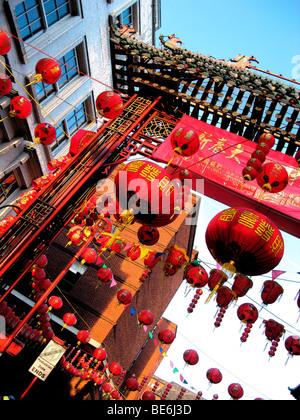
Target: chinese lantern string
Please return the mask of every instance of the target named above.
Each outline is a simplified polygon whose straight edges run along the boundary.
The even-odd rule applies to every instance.
[[[14,77],[17,82],[25,91],[28,95],[41,109],[51,120],[63,133],[68,138],[71,140],[71,137],[61,129],[61,128],[56,122],[45,110],[39,103],[28,91],[25,86],[23,86],[21,82],[16,78],[8,67],[5,65],[1,59],[0,62],[11,75],[12,76]]]
[[[96,82],[124,96],[130,97],[127,95],[100,81],[96,79],[77,69],[76,69],[69,65],[55,58],[41,50],[37,48],[18,37],[12,34],[6,30],[2,28],[0,28],[0,30],[4,32],[8,35],[16,39],[24,44],[25,44],[31,48],[32,48],[46,56],[54,60],[60,64],[72,70],[77,72],[77,73],[87,77]]]

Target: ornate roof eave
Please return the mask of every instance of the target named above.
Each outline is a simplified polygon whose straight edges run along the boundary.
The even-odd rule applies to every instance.
[[[215,125],[222,120],[221,127],[233,131],[248,138],[254,139],[262,131],[272,131],[278,140],[278,150],[282,151],[287,146],[286,153],[293,154],[300,143],[300,124],[298,118],[300,110],[300,92],[297,88],[297,82],[289,84],[283,84],[288,80],[280,76],[274,78],[270,72],[257,73],[257,69],[251,64],[252,60],[258,62],[254,57],[247,57],[240,55],[230,62],[218,60],[188,51],[180,47],[181,40],[171,35],[166,41],[164,36],[159,37],[164,48],[159,49],[137,40],[131,30],[125,27],[121,29],[112,26],[112,35],[111,40],[115,47],[115,59],[123,54],[126,58],[122,60],[115,60],[115,82],[116,88],[121,87],[123,82],[126,89],[141,87],[157,90],[173,98],[174,107],[199,119],[202,113],[211,115],[212,119],[211,123]]]

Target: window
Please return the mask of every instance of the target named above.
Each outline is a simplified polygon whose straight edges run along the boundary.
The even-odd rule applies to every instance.
[[[138,24],[138,7],[137,3],[133,3],[132,5],[125,9],[120,13],[116,15],[116,22],[119,27],[127,25],[134,28],[137,33],[139,31]]]
[[[57,138],[55,143],[51,147],[52,151],[54,151],[63,143],[68,140],[67,134],[71,137],[86,123],[88,122],[87,109],[87,101],[85,101],[74,109],[74,110],[67,115],[66,118],[61,121],[58,125],[59,127],[56,126]]]
[[[65,17],[71,14],[71,9],[70,0],[26,0],[15,6],[15,12],[18,24],[21,34],[23,40],[27,40],[39,32],[47,29]]]
[[[62,72],[61,77],[57,83],[53,85],[49,85],[42,82],[35,85],[37,96],[40,102],[42,102],[54,93],[58,92],[61,89],[68,83],[80,74],[77,72],[80,70],[78,56],[78,49],[82,47],[78,47],[73,49],[60,59],[59,60]]]

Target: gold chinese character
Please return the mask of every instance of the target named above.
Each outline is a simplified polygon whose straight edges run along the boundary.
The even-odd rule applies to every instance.
[[[133,162],[128,165],[126,169],[129,172],[138,172],[140,168],[140,167],[144,165],[144,162],[140,161],[135,161],[137,162]]]
[[[229,222],[231,222],[234,218],[237,212],[237,210],[233,209],[230,209],[223,211],[219,218],[220,221]]]
[[[241,162],[240,159],[236,156],[239,154],[243,153],[244,151],[244,150],[241,144],[239,144],[236,148],[236,149],[231,151],[231,156],[228,156],[227,159],[232,159],[234,158],[240,166]]]
[[[199,136],[200,142],[200,150],[203,150],[206,146],[207,144],[212,142],[212,140],[210,138],[213,138],[212,134],[209,134],[209,135],[205,132],[203,133]],[[206,137],[206,136],[211,137],[209,138],[207,138]]]
[[[223,149],[227,140],[228,139],[223,138],[221,139],[219,139],[217,143],[209,149],[207,150],[212,151],[213,151],[214,155],[215,154],[221,153],[219,152],[225,153]]]
[[[152,182],[158,177],[161,172],[160,170],[149,164],[141,172],[141,176],[145,178],[151,182]]]
[[[243,225],[251,229],[253,229],[256,223],[259,218],[259,215],[257,215],[248,211],[244,211],[241,215],[238,221],[238,223]]]
[[[284,244],[282,240],[280,235],[278,235],[273,243],[270,248],[273,250],[271,251],[275,254],[276,258],[280,252],[283,251],[284,247]]]
[[[263,220],[261,220],[260,224],[257,228],[255,232],[256,233],[265,241],[268,242],[271,238],[273,235],[275,231],[275,228],[272,228],[270,224]]]

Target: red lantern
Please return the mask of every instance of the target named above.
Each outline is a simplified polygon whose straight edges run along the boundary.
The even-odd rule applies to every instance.
[[[25,119],[29,117],[31,115],[32,111],[32,105],[30,101],[26,98],[22,96],[16,96],[11,100],[10,107],[10,116],[14,117],[16,116],[21,119]]]
[[[257,158],[252,158],[248,161],[247,166],[249,166],[253,168],[258,172],[261,168],[262,166],[262,162]]]
[[[151,252],[145,257],[144,262],[144,264],[147,269],[152,270],[161,260],[161,256],[157,256],[157,253],[155,252]]]
[[[258,175],[258,173],[256,169],[255,168],[248,165],[245,169],[244,167],[242,174],[245,181],[252,181],[256,179]]]
[[[10,51],[11,47],[11,41],[8,35],[2,31],[0,31],[0,56],[5,55]]]
[[[38,288],[43,291],[47,290],[51,287],[52,283],[49,279],[42,279],[40,280],[39,280],[38,284]]]
[[[129,305],[131,303],[132,299],[132,295],[130,291],[129,290],[121,289],[117,294],[117,298],[121,304],[122,303],[124,305]]]
[[[68,313],[63,316],[64,325],[63,328],[67,327],[65,326],[70,326],[70,327],[75,325],[77,322],[77,320],[74,314],[70,313]]]
[[[202,297],[203,291],[201,289],[197,289],[196,294],[195,293],[194,297],[189,305],[188,309],[187,310],[189,314],[193,313],[196,306],[199,302],[201,295]]]
[[[45,270],[41,268],[36,266],[36,267],[33,268],[31,272],[32,276],[38,280],[41,280],[46,278],[46,274]]]
[[[77,338],[79,341],[78,345],[82,344],[80,343],[87,344],[91,339],[91,334],[88,332],[90,331],[82,330],[77,333]]]
[[[179,185],[176,180],[172,180],[169,172],[157,164],[152,162],[142,161],[135,161],[127,164],[122,171],[118,172],[115,178],[116,194],[120,207],[129,210],[134,215],[134,219],[142,224],[157,227],[168,225],[174,221],[178,216],[175,212],[176,203],[175,202],[179,195],[180,190]]]
[[[67,237],[69,241],[67,245],[79,245],[83,240],[83,235],[81,227],[80,227],[74,226],[76,227],[71,228],[69,232],[68,233]]]
[[[142,400],[148,401],[152,401],[156,400],[156,398],[154,393],[150,391],[145,391],[147,392],[144,392],[142,396]]]
[[[258,159],[262,164],[264,163],[266,159],[266,155],[261,150],[257,150],[253,152],[251,156],[252,159]]]
[[[48,259],[47,259],[46,255],[41,255],[36,262],[36,263],[39,267],[43,269],[44,268],[46,267],[48,263]]]
[[[219,213],[210,223],[206,232],[206,243],[212,255],[219,264],[223,265],[230,262],[229,266],[222,269],[227,275],[233,275],[237,271],[247,275],[260,275],[265,274],[274,269],[280,262],[284,253],[284,244],[282,236],[279,230],[270,219],[254,210],[250,210],[243,208],[232,208]]]
[[[246,342],[251,331],[254,323],[257,321],[259,315],[258,312],[257,308],[253,305],[248,303],[241,305],[238,309],[237,313],[238,317],[242,323],[246,324],[246,327],[243,334],[241,338],[241,342],[244,343]]]
[[[97,348],[99,349],[95,349],[93,353],[94,358],[98,360],[98,361],[102,361],[106,359],[107,357],[107,355],[106,351],[102,348]]]
[[[298,165],[300,166],[300,148],[299,148],[296,154],[295,159]]]
[[[172,276],[176,274],[183,266],[189,262],[189,258],[188,258],[185,250],[177,247],[176,245],[172,245],[167,251],[167,257],[165,261],[164,268],[164,275],[167,276]]]
[[[208,286],[211,291],[213,291],[218,285],[218,288],[223,286],[224,283],[228,280],[228,276],[224,273],[221,271],[217,269],[212,269],[214,270],[211,270],[208,281]]]
[[[289,178],[288,174],[286,170],[282,165],[275,163],[270,162],[263,166],[258,175],[257,180],[258,185],[265,191],[272,193],[278,193],[284,190],[288,184]]]
[[[81,262],[82,266],[86,262],[89,264],[96,263],[97,259],[98,259],[98,255],[96,250],[88,247],[89,248],[86,248],[84,252],[83,252],[81,256],[82,260]]]
[[[244,297],[253,286],[253,281],[249,278],[245,276],[242,274],[236,274],[232,288],[232,289],[239,298]]]
[[[243,397],[244,393],[244,391],[241,385],[239,384],[231,384],[228,389],[228,392],[230,396],[231,396],[233,400],[239,400]]]
[[[132,392],[137,391],[139,387],[139,384],[137,380],[133,377],[128,379],[127,380],[125,384],[126,388]]]
[[[263,304],[266,305],[275,303],[278,298],[282,295],[284,291],[281,285],[274,281],[269,280],[269,281],[264,282],[264,286],[261,295],[262,301],[263,299]]]
[[[139,323],[142,325],[147,325],[147,326],[152,324],[154,320],[154,316],[150,311],[144,310],[139,314],[138,319]]]
[[[2,95],[6,95],[11,92],[12,87],[12,83],[9,77],[9,76],[6,75],[2,73],[0,73],[0,94]]]
[[[187,365],[195,366],[199,361],[199,357],[197,352],[194,350],[188,350],[186,351],[185,351],[183,356],[184,360],[185,361]]]
[[[236,297],[235,293],[229,288],[225,286],[223,286],[218,290],[216,300],[218,307],[223,308],[225,308],[229,306],[230,304]]]
[[[122,367],[117,363],[111,363],[109,366],[109,370],[112,375],[117,376],[121,374],[122,372]]]
[[[221,382],[223,378],[222,374],[220,371],[220,370],[213,368],[214,369],[209,369],[206,374],[207,378],[211,384],[217,384],[221,383]]]
[[[269,352],[269,357],[274,357],[281,337],[282,337],[285,332],[285,330],[284,326],[280,324],[273,320],[269,320],[269,321],[264,320],[265,328],[265,334],[268,340],[272,342],[272,346]]]
[[[99,283],[102,283],[107,284],[111,282],[113,278],[113,273],[110,269],[106,267],[102,267],[98,272],[97,275]]]
[[[300,354],[300,337],[298,336],[291,336],[285,340],[285,346],[291,356],[299,356]]]
[[[159,334],[158,336],[159,340],[165,344],[171,344],[173,343],[175,339],[175,335],[172,331],[168,330],[162,330]]]
[[[37,81],[39,82],[42,81],[43,83],[51,85],[57,83],[60,78],[62,73],[61,69],[59,65],[55,60],[48,58],[44,58],[39,61],[36,66]]]
[[[256,147],[257,152],[258,151],[263,151],[261,152],[265,155],[268,155],[270,151],[270,148],[267,143],[263,142],[259,143]]]
[[[208,282],[208,275],[204,268],[200,266],[201,267],[193,267],[186,271],[186,273],[185,277],[187,282],[194,288],[201,288],[206,286]]]
[[[35,129],[34,133],[35,137],[34,143],[37,144],[41,143],[45,145],[49,145],[53,144],[56,139],[57,135],[55,128],[50,124],[46,123],[43,123],[38,125]]]
[[[108,119],[113,119],[117,117],[122,114],[124,106],[122,98],[116,93],[109,91],[107,91],[102,93],[97,97],[96,102],[96,107],[101,116]]]
[[[128,251],[127,252],[127,256],[130,260],[135,261],[139,258],[140,258],[141,254],[141,250],[139,245],[132,245]]]
[[[270,133],[265,133],[259,137],[259,143],[266,143],[269,147],[271,150],[274,147],[275,143],[275,137]]]
[[[147,246],[152,246],[156,244],[159,240],[159,232],[157,228],[152,226],[151,226],[144,225],[139,228],[138,233],[138,238],[140,243]]]
[[[193,131],[189,129],[185,128],[176,128],[171,134],[171,145],[173,149],[175,154],[184,157],[192,156],[198,151],[200,146],[200,142],[199,135]]]

